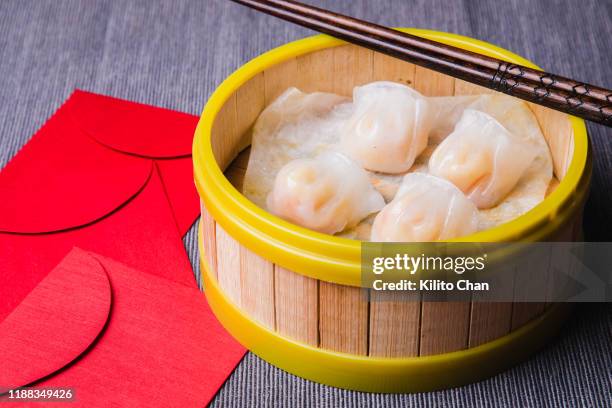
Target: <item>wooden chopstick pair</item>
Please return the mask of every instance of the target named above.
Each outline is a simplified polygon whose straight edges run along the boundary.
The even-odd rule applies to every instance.
[[[280,18],[336,37],[347,41],[466,81],[601,124],[612,127],[612,90],[606,89],[483,55],[405,33],[382,26],[297,2],[286,0],[232,0],[232,1]]]

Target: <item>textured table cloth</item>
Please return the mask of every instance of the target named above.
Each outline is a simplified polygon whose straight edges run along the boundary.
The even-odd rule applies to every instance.
[[[251,11],[224,0],[164,1],[45,1],[2,0],[0,4],[0,167],[7,162],[76,87],[119,97],[198,114],[216,85],[241,64],[271,48],[308,35],[312,32]],[[559,339],[529,361],[486,381],[446,391],[408,395],[383,395],[352,392],[319,385],[287,374],[249,353],[214,400],[213,406],[252,407],[279,406],[384,406],[612,406],[612,307],[608,305],[584,305],[579,307]],[[482,1],[408,0],[312,1],[316,4],[387,25],[426,28],[462,34],[494,43],[526,57],[549,71],[612,88],[612,0],[523,1],[517,0]],[[588,128],[595,155],[595,166],[591,195],[586,209],[585,228],[586,241],[610,241],[612,224],[612,129],[590,124]],[[199,275],[196,233],[195,226],[185,240],[195,271]]]

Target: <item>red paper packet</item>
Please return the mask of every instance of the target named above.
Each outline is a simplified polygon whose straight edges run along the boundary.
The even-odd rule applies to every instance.
[[[57,389],[70,389],[73,399],[64,403],[71,407],[145,406],[174,407],[204,406],[210,401],[244,354],[244,349],[230,337],[214,317],[204,297],[199,290],[133,269],[110,259],[74,248],[67,256],[29,295],[0,326],[0,353],[3,363],[0,373],[0,382],[11,388],[36,381],[34,390]],[[0,401],[8,401],[11,394],[5,394]],[[39,404],[28,400],[24,405]],[[53,403],[61,405],[62,400]]]
[[[9,197],[0,201],[0,261],[4,265],[0,280],[0,332],[5,334],[0,343],[0,378],[0,388],[34,383],[39,386],[67,376],[85,360],[89,370],[111,373],[113,366],[120,372],[137,368],[122,366],[132,355],[138,360],[138,345],[150,344],[129,339],[139,330],[160,341],[152,349],[167,347],[161,332],[177,331],[210,325],[208,336],[194,335],[200,345],[194,356],[209,359],[205,378],[198,378],[204,388],[198,401],[207,402],[231,371],[245,351],[220,328],[198,290],[181,238],[199,214],[199,200],[193,184],[190,149],[197,118],[190,115],[84,92],[77,90],[0,173],[0,197]],[[110,356],[104,360],[91,360],[90,354],[97,357],[101,337],[111,327],[123,327],[121,322],[108,327],[112,319],[101,326],[105,317],[113,317],[117,299],[130,299],[139,302],[122,311],[120,316],[156,316],[157,325],[150,325],[151,333],[130,325],[123,334],[128,345],[112,341],[109,349],[100,349]],[[76,246],[94,252],[120,272],[121,279],[114,284],[111,270],[106,287],[99,267],[82,251],[69,252]],[[180,301],[175,305],[163,303],[168,312],[165,316],[148,295],[170,296],[160,289],[166,285]],[[194,321],[183,321],[186,327],[174,328],[167,319],[176,321],[175,311],[183,308],[197,317]],[[89,396],[97,389],[93,381],[82,380],[80,395]],[[172,371],[175,385],[192,384],[187,375]],[[15,355],[28,365],[27,371],[9,363]],[[130,380],[147,382],[147,378],[133,374]],[[105,290],[111,290],[111,302],[104,296]],[[130,294],[116,298],[116,290]],[[123,278],[131,273],[135,276],[133,281]],[[44,323],[34,315],[47,316]],[[88,267],[75,271],[75,264]],[[195,351],[182,349],[185,356]],[[129,402],[132,394],[128,393],[123,396]],[[134,402],[142,396],[135,391]],[[187,290],[191,295],[178,295]],[[152,284],[155,290],[145,291]],[[108,380],[120,381],[121,377]]]

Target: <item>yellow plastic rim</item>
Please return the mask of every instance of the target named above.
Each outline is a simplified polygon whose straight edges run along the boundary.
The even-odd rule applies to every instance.
[[[289,59],[311,52],[340,45],[345,42],[325,35],[318,35],[290,43],[270,51],[252,60],[234,72],[214,92],[205,107],[195,133],[193,149],[194,175],[199,194],[208,211],[221,227],[248,249],[283,267],[312,278],[346,285],[357,286],[361,284],[361,250],[359,241],[318,233],[290,223],[259,208],[239,192],[226,178],[214,158],[211,141],[212,127],[217,114],[228,99],[242,84],[266,69]],[[574,133],[574,155],[566,174],[556,189],[543,202],[527,213],[505,224],[455,240],[471,242],[496,242],[533,241],[545,239],[576,214],[586,196],[590,174],[589,144],[584,121],[574,117],[570,118]],[[454,34],[418,29],[400,29],[409,33],[506,60],[539,69],[535,64],[513,53],[485,42]]]
[[[321,349],[283,337],[251,319],[227,298],[217,283],[201,253],[201,268],[206,297],[214,313],[222,324],[241,344],[266,361],[292,374],[326,385],[360,391],[385,393],[424,392],[460,386],[482,380],[507,369],[525,359],[548,343],[558,332],[570,311],[570,304],[555,304],[546,313],[519,329],[503,337],[476,347],[459,351],[429,356],[400,358],[381,358],[361,356]],[[202,235],[200,231],[200,251],[202,251]]]

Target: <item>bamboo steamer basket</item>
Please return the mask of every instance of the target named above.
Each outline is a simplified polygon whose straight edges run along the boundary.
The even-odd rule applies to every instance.
[[[250,129],[261,111],[283,91],[293,85],[306,92],[323,91],[351,95],[352,87],[379,79],[406,83],[428,96],[473,94],[492,91],[323,35],[319,35],[279,47],[250,61],[227,78],[209,99],[196,130],[193,151],[195,181],[202,201],[199,237],[203,280],[210,307],[228,331],[255,354],[290,373],[321,383],[354,390],[378,392],[419,392],[456,386],[483,379],[517,363],[547,343],[563,324],[568,306],[533,303],[436,302],[417,297],[414,302],[377,301],[378,292],[364,296],[360,278],[360,243],[307,230],[274,216],[254,205],[239,192],[248,159]],[[586,129],[583,120],[531,104],[553,156],[555,178],[546,199],[533,210],[506,224],[461,239],[476,242],[543,241],[573,241],[581,235],[582,210],[590,181],[591,163]],[[458,35],[424,30],[404,29],[410,33],[532,67],[538,67],[523,58],[491,44]]]

